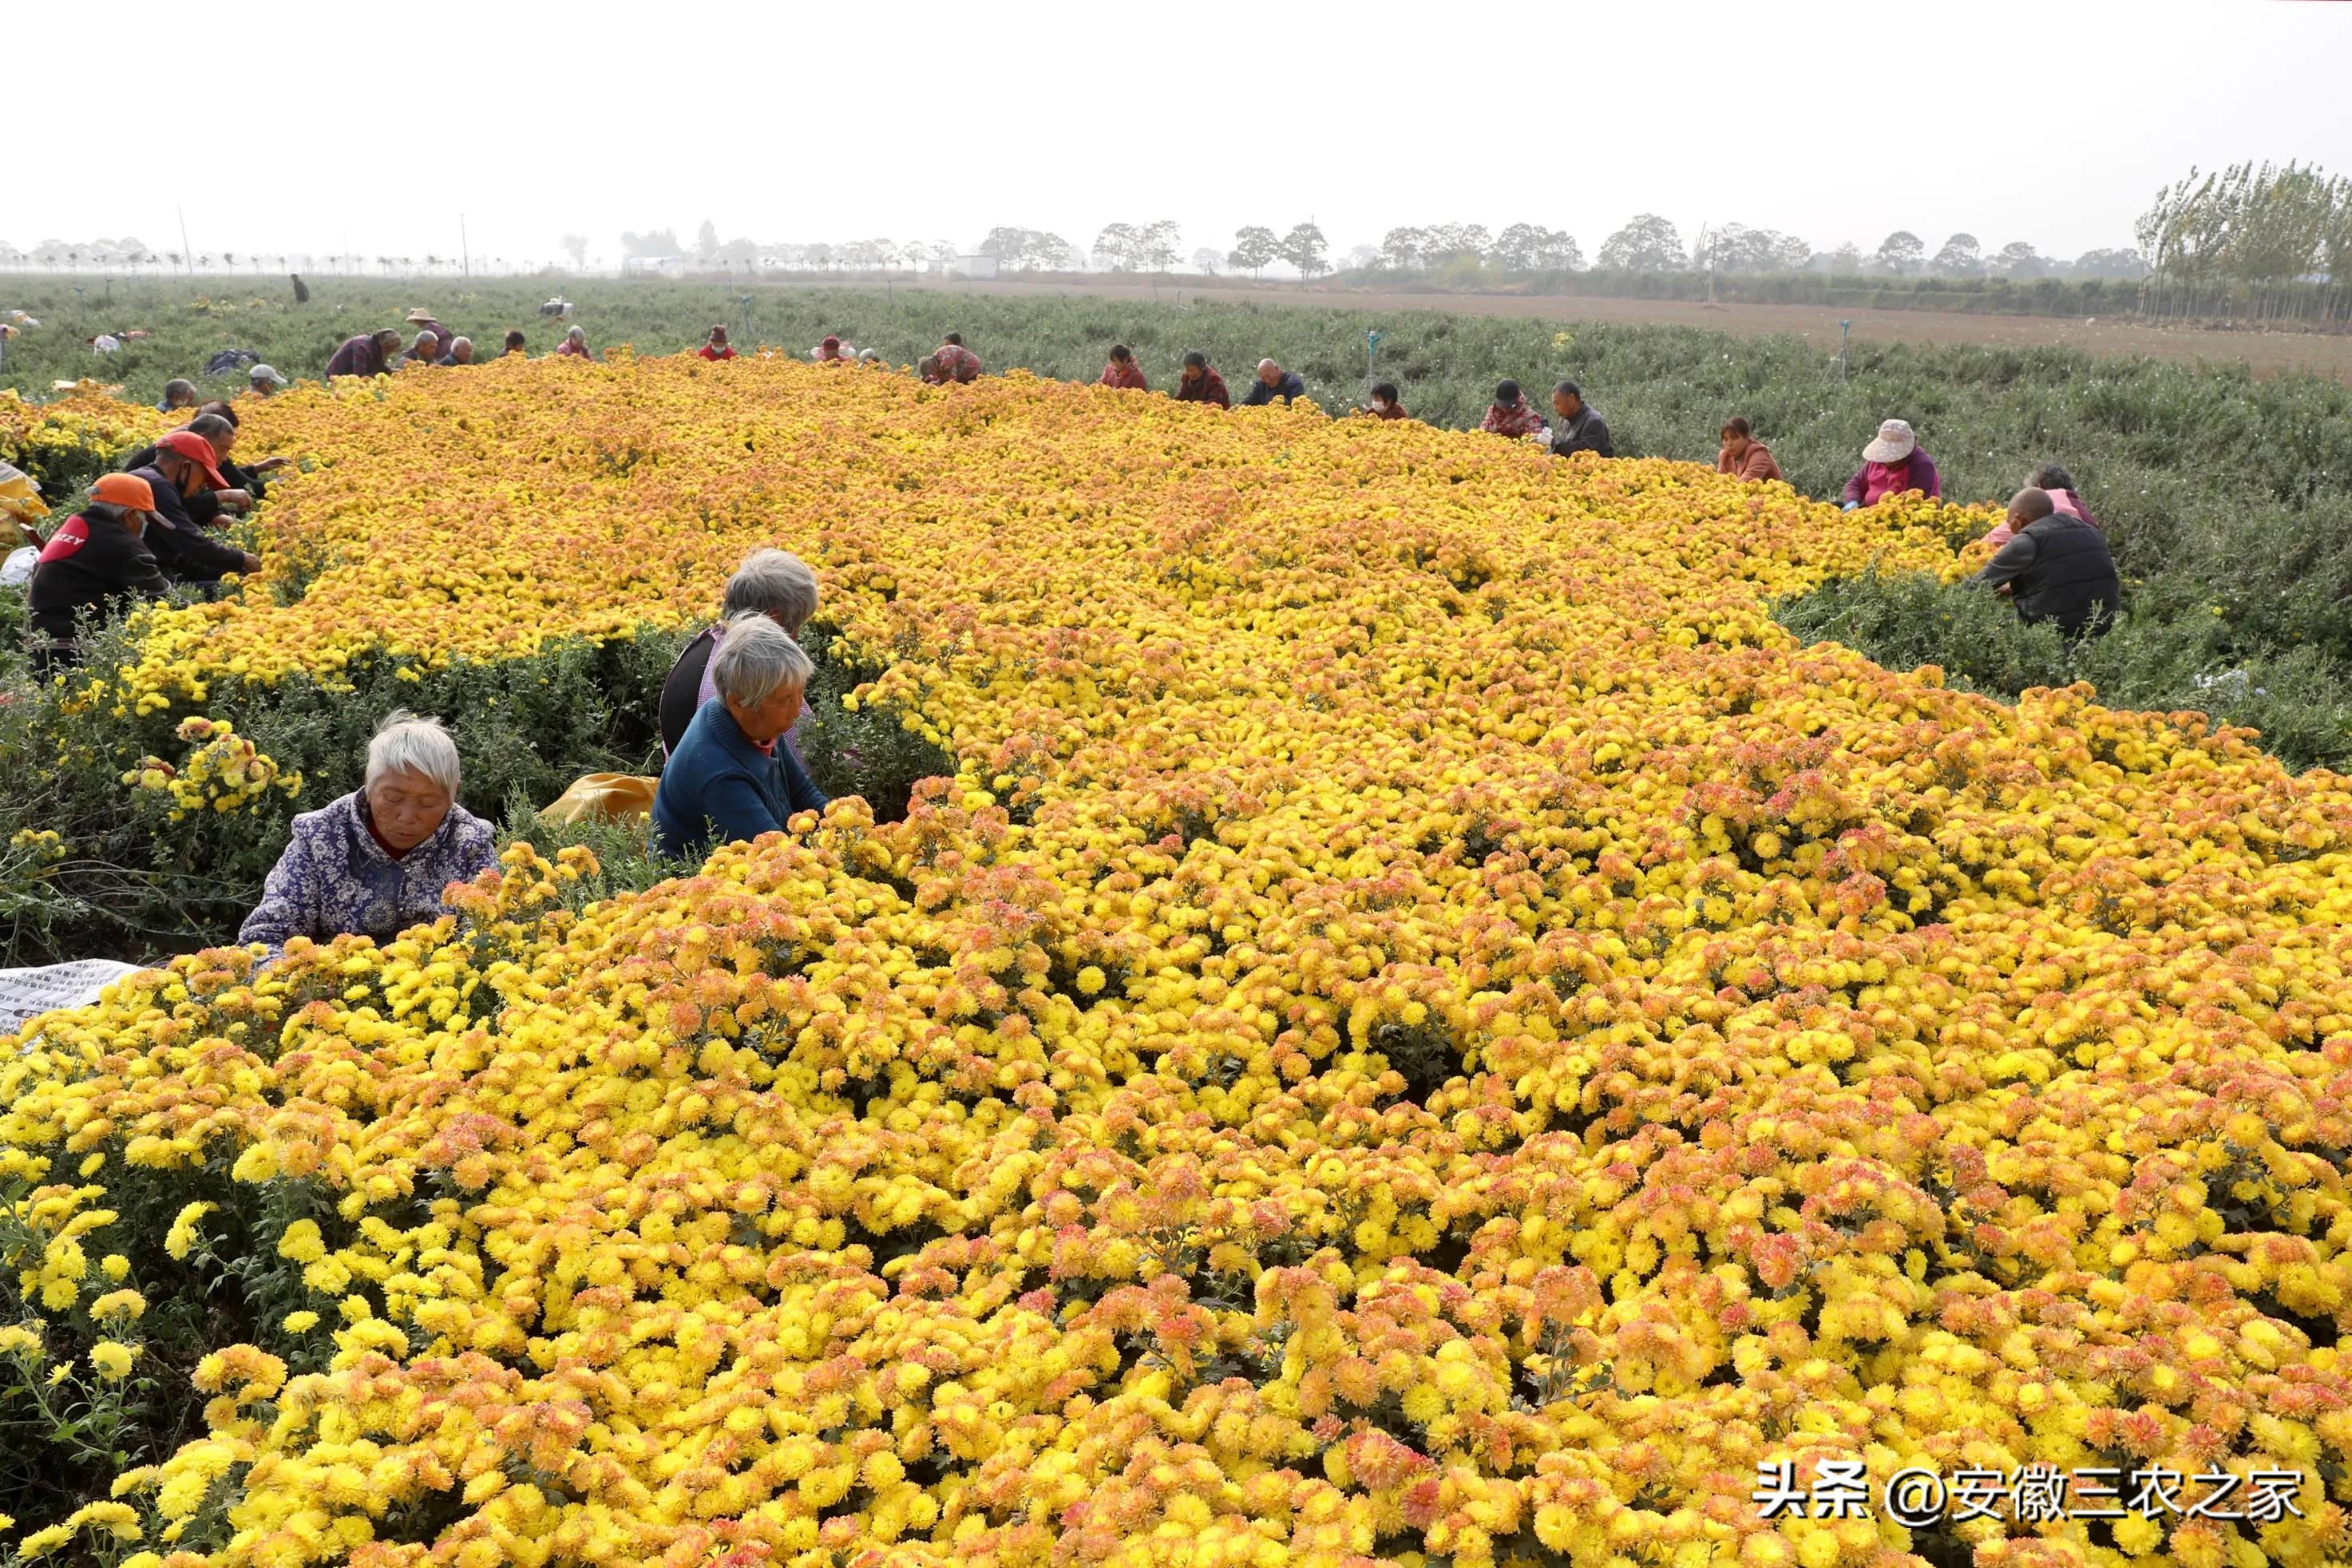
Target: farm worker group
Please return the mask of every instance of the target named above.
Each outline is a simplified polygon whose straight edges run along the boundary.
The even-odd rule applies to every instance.
[[[817,608],[814,574],[796,555],[766,548],[748,556],[727,584],[719,621],[689,641],[666,679],[656,701],[666,755],[650,811],[656,848],[665,856],[699,860],[718,843],[747,840],[781,828],[797,812],[823,810],[828,799],[812,780],[793,742],[815,664],[794,637]],[[478,875],[495,862],[492,827],[457,805],[461,759],[440,723],[397,710],[384,719],[369,747],[362,788],[296,818],[288,847],[266,880],[263,898],[240,928],[239,944],[264,943],[273,963],[293,935],[323,942],[344,931],[383,939],[440,912],[442,889]],[[142,500],[127,476],[101,482],[127,508]]]
[[[754,837],[825,803],[795,740],[815,665],[796,638],[818,608],[817,579],[799,557],[768,548],[751,554],[729,580],[717,620],[686,645],[656,699],[666,763],[652,789],[652,833],[662,854],[698,858],[716,844]],[[28,590],[37,669],[70,666],[86,623],[182,584],[210,594],[228,574],[258,570],[260,559],[218,535],[226,520],[250,511],[282,458],[242,467],[232,459],[239,417],[226,402],[195,404],[193,384],[172,383],[163,405],[196,415],[93,485],[86,505],[43,542]],[[437,721],[395,711],[371,741],[362,788],[303,816],[240,937],[278,952],[293,934],[325,941],[344,931],[384,937],[440,910],[440,889],[491,864],[491,827],[458,807],[458,752]],[[1997,552],[1969,582],[2010,598],[2021,622],[2052,625],[2070,638],[2104,632],[2120,611],[2119,580],[2106,538],[2065,470],[2043,464],[2011,499],[2004,521],[1987,537]],[[1549,421],[1513,380],[1499,383],[1480,428],[1561,456],[1614,456],[1609,427],[1572,380],[1554,384]],[[1889,418],[1867,445],[1841,497],[1846,510],[1871,507],[1906,493],[1940,494],[1940,477],[1907,422]],[[396,365],[471,363],[470,343],[418,310],[409,348],[394,328],[350,338],[329,363],[329,374],[377,374]],[[1717,469],[1748,481],[1781,481],[1780,465],[1744,416],[1722,422]],[[969,384],[983,374],[980,358],[952,331],[916,366],[923,381],[941,387]],[[1286,405],[1307,394],[1303,379],[1270,357],[1260,362],[1241,405]],[[1226,384],[1202,353],[1185,354],[1172,396],[1230,408]],[[1148,378],[1130,347],[1115,344],[1098,383],[1108,388],[1147,393]],[[1366,417],[1407,420],[1395,384],[1372,387]],[[829,335],[812,355],[819,363],[871,364],[874,358]],[[722,324],[694,353],[711,363],[738,358]],[[254,366],[251,391],[266,398],[286,383],[270,366]],[[593,358],[576,325],[554,352],[563,357]],[[506,353],[525,352],[522,333],[508,332]]]
[[[1562,458],[1588,451],[1604,458],[1614,456],[1607,425],[1597,411],[1583,403],[1579,384],[1566,379],[1556,384],[1550,395],[1553,411],[1560,424],[1555,431],[1529,402],[1516,380],[1500,382],[1479,428],[1490,433],[1530,440]]]

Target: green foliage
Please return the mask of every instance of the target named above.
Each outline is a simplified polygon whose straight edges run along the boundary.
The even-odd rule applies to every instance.
[[[326,1331],[337,1323],[336,1295],[311,1287],[299,1262],[281,1256],[278,1244],[297,1220],[338,1226],[327,1189],[317,1181],[279,1175],[256,1184],[236,1181],[226,1145],[194,1167],[166,1170],[128,1163],[120,1135],[106,1144],[106,1207],[111,1217],[75,1241],[88,1260],[74,1303],[61,1309],[21,1283],[58,1246],[57,1219],[42,1215],[42,1195],[63,1192],[22,1179],[0,1185],[0,1326],[21,1325],[34,1342],[0,1351],[0,1495],[24,1531],[51,1524],[90,1498],[104,1496],[116,1475],[160,1460],[203,1430],[203,1400],[192,1378],[201,1356],[221,1344],[249,1343],[281,1357],[295,1372],[323,1372],[332,1346]],[[96,1318],[90,1309],[121,1289],[136,1290],[145,1304],[139,1315]],[[128,1375],[111,1375],[90,1353],[109,1341],[136,1352]],[[213,1206],[186,1229],[190,1244],[176,1252],[166,1244],[183,1210],[200,1202]],[[226,1519],[206,1508],[183,1544],[200,1547]],[[320,1314],[324,1328],[289,1329],[287,1316],[300,1310]]]
[[[665,858],[654,848],[646,823],[612,823],[591,817],[570,823],[559,823],[540,816],[541,806],[530,798],[519,793],[509,795],[498,847],[501,852],[516,843],[528,843],[551,861],[565,847],[584,847],[597,858],[599,874],[566,884],[559,902],[575,912],[592,903],[628,892],[645,891],[669,879],[694,874],[699,866]]]
[[[1947,586],[1922,574],[1871,574],[1830,584],[1777,605],[1776,618],[1802,638],[1840,643],[1892,669],[1937,666],[1952,687],[2011,700],[2029,689],[2090,681],[2108,705],[2166,711],[2202,711],[2220,721],[2259,729],[2264,746],[2291,766],[2352,764],[2352,688],[2344,684],[2340,666],[2315,647],[2242,646],[2223,621],[2208,614],[2162,614],[2144,589],[2133,607],[2107,634],[2071,645],[2052,626],[2021,626],[2008,601],[1964,584]]]

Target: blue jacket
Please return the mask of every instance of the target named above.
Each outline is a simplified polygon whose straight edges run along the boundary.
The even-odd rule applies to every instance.
[[[274,962],[291,935],[301,935],[323,945],[344,931],[364,934],[383,943],[410,926],[433,921],[444,912],[443,891],[450,883],[467,881],[497,862],[494,828],[454,803],[436,832],[395,862],[370,833],[363,793],[354,792],[294,818],[289,844],[267,879],[262,900],[240,928],[237,943],[265,942]]]
[[[1277,384],[1270,387],[1261,380],[1253,375],[1247,393],[1241,401],[1242,406],[1256,406],[1268,405],[1277,396],[1287,405],[1293,399],[1307,395],[1307,389],[1301,378],[1294,372],[1285,371]]]
[[[663,768],[652,812],[656,848],[667,857],[702,857],[715,845],[752,839],[766,832],[781,830],[791,815],[804,810],[821,811],[828,802],[788,748],[780,742],[773,755],[763,752],[745,736],[720,698],[713,698],[700,707]]]

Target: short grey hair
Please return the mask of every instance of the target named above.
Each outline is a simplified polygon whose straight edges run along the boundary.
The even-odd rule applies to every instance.
[[[764,614],[753,613],[729,618],[723,640],[709,665],[714,689],[722,699],[749,706],[763,702],[782,688],[804,689],[814,673],[814,663],[795,641]]]
[[[720,614],[725,620],[748,613],[766,614],[793,631],[804,626],[816,611],[820,590],[812,570],[797,555],[772,547],[757,550],[743,560],[727,584]]]
[[[394,710],[380,722],[368,746],[363,788],[371,786],[385,774],[406,772],[420,775],[446,790],[454,801],[459,791],[460,771],[459,755],[454,741],[437,719],[416,715],[405,710]]]
[[[457,348],[462,347],[469,349],[473,346],[470,338],[461,335],[451,340],[448,347],[453,352]]]

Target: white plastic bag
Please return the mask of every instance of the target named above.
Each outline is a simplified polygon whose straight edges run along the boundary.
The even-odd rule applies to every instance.
[[[23,586],[30,582],[40,552],[37,547],[26,546],[14,551],[0,564],[0,586]]]
[[[53,1010],[84,1005],[96,1001],[105,986],[122,976],[138,971],[141,966],[110,960],[88,959],[39,967],[0,969],[0,1035],[14,1034],[34,1018]]]

